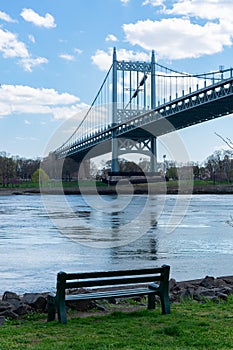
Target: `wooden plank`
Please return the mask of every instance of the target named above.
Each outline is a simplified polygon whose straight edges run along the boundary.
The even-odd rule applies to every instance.
[[[123,285],[136,284],[150,282],[159,281],[163,280],[162,279],[160,275],[158,279],[153,276],[144,276],[136,277],[132,276],[134,277],[126,277],[125,279],[121,278],[97,279],[84,280],[80,281],[70,282],[66,282],[66,284],[65,288],[68,289],[86,287],[93,287],[106,286]]]
[[[134,289],[116,290],[99,292],[83,293],[72,295],[66,295],[65,299],[68,301],[89,300],[101,299],[105,299],[121,297],[130,297],[142,295],[152,294],[156,293],[156,290],[145,288],[132,288]]]
[[[160,274],[164,272],[164,270],[161,266],[156,268],[135,269],[133,270],[123,270],[103,271],[90,272],[72,273],[66,273],[66,278],[67,280],[80,279],[88,279],[102,277],[112,277],[132,275],[145,275],[149,274],[156,275]]]

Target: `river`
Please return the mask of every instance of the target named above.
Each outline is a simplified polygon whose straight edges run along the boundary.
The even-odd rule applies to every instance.
[[[57,195],[15,195],[11,196],[0,196],[0,252],[0,293],[9,290],[17,293],[54,291],[56,282],[56,275],[58,271],[74,272],[83,271],[151,267],[166,264],[171,265],[171,277],[179,281],[205,277],[206,275],[213,276],[233,275],[233,228],[228,222],[233,214],[233,195],[195,195],[191,196],[161,195],[135,195],[103,196],[91,195],[84,197],[80,195],[71,195],[67,196]]]

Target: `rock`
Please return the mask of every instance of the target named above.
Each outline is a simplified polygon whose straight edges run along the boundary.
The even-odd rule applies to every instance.
[[[32,311],[32,308],[28,305],[21,303],[21,304],[18,308],[14,310],[15,313],[20,316],[25,315]]]
[[[9,301],[13,299],[15,300],[19,300],[20,302],[20,298],[16,293],[7,291],[5,292],[4,293],[2,299],[4,301]]]
[[[70,309],[73,309],[79,311],[87,311],[91,309],[96,308],[97,306],[96,302],[91,300],[84,300],[80,301],[67,301],[66,304]]]
[[[202,286],[206,288],[211,288],[216,287],[216,281],[214,277],[207,276],[201,281],[200,286]]]
[[[97,310],[104,312],[108,311],[107,310],[104,306],[100,305],[97,305]]]
[[[177,283],[175,279],[171,278],[169,282],[169,287],[170,291],[173,291],[177,285]]]
[[[11,309],[12,305],[10,303],[3,301],[1,301],[0,304],[0,313],[1,313],[7,310]]]
[[[2,317],[2,316],[7,318],[14,319],[18,319],[18,315],[13,311],[10,309],[6,310],[5,311],[0,313],[0,317]]]
[[[44,312],[46,308],[47,304],[47,299],[42,294],[38,293],[25,293],[22,298],[22,302],[30,306],[35,310],[40,312]]]
[[[226,301],[228,296],[227,294],[220,292],[216,292],[216,297],[220,298],[221,299]]]
[[[178,302],[182,299],[189,298],[202,302],[206,298],[213,301],[226,300],[228,295],[233,294],[233,276],[230,276],[215,278],[211,276],[207,276],[203,279],[178,282],[173,279],[170,280],[170,292],[169,294],[171,302]]]
[[[182,291],[181,296],[181,298],[189,298],[193,299],[195,292],[195,291],[194,287],[190,286],[192,287],[186,287],[188,288],[183,290],[185,291]]]

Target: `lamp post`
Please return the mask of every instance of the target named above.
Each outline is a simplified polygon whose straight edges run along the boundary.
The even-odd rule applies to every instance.
[[[166,170],[167,166],[166,165],[166,155],[163,155],[163,160],[164,158],[163,165],[163,170],[164,176],[165,176],[167,168]]]

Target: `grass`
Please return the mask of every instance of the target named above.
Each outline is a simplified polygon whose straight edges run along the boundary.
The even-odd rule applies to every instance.
[[[43,185],[43,187],[53,188],[62,187],[66,189],[71,188],[78,188],[79,185],[83,187],[108,187],[108,185],[100,181],[90,180],[84,180],[80,181],[63,182],[59,181],[51,181],[48,183]],[[198,186],[202,186],[208,188],[208,186],[213,186],[213,180],[194,180],[192,184],[190,181],[182,180],[180,183],[176,180],[171,180],[167,182],[163,182],[163,186],[170,188],[178,187],[180,184],[190,186],[188,185]],[[33,189],[38,189],[40,186],[40,184],[29,181],[30,182],[24,182],[16,185],[16,184],[12,186],[11,184],[7,187],[0,186],[0,188],[11,188],[20,189],[20,188],[25,189],[29,188]],[[157,182],[152,184],[151,182],[150,187],[155,189],[157,188],[161,188],[161,182]],[[215,185],[221,185],[223,186],[230,184],[226,182],[217,182],[216,180]],[[139,188],[142,187],[147,187],[147,184],[138,184],[135,186]],[[125,187],[129,187],[126,184]]]
[[[27,319],[22,322],[10,321],[6,322],[0,329],[0,350],[26,349],[49,350],[55,349],[100,350],[116,350],[120,349],[131,350],[163,349],[166,350],[195,350],[200,349],[215,350],[233,349],[233,297],[229,297],[228,301],[216,303],[213,302],[199,303],[191,301],[171,305],[171,315],[161,315],[159,306],[155,311],[142,310],[144,311],[124,312],[118,311],[108,315],[98,316],[91,315],[85,318],[76,317],[70,318],[67,325],[61,325],[57,321],[46,323],[43,318]]]

